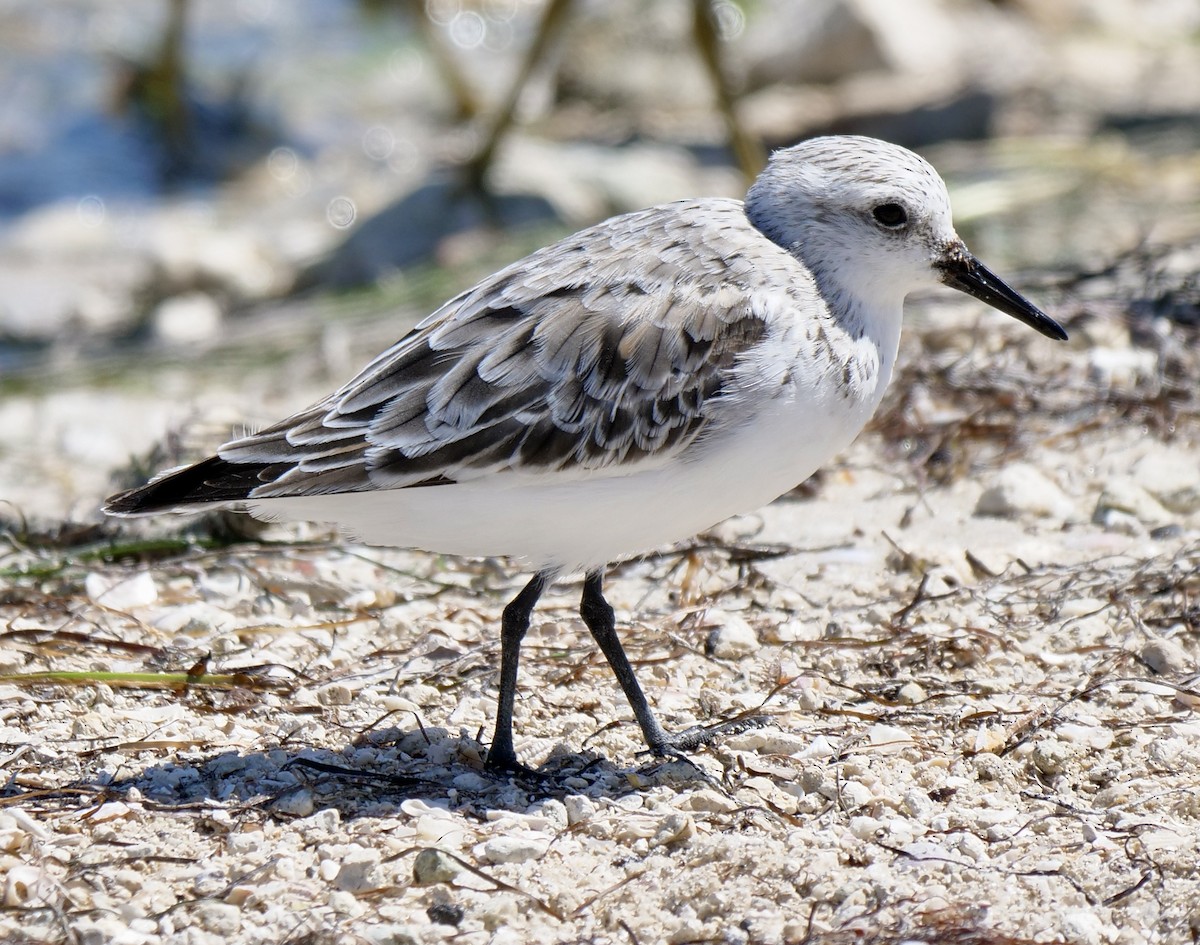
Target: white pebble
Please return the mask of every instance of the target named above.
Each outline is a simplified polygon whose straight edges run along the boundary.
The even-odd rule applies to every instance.
[[[840,787],[840,794],[843,807],[847,810],[854,810],[864,806],[874,799],[874,795],[870,788],[860,782],[854,781],[846,781]]]
[[[687,795],[684,801],[684,806],[688,809],[696,812],[711,813],[728,813],[737,809],[738,804],[735,800],[709,788],[702,788]]]
[[[895,753],[912,746],[913,740],[907,731],[896,726],[887,725],[882,723],[875,723],[868,731],[867,735],[868,743],[879,753]]]
[[[89,573],[85,579],[85,590],[90,600],[97,604],[115,610],[124,610],[147,606],[154,603],[158,598],[157,587],[149,571],[142,571],[132,575],[120,575],[96,572]]]
[[[1040,741],[1034,748],[1032,755],[1032,761],[1039,772],[1046,775],[1059,775],[1066,772],[1071,762],[1078,753],[1079,749],[1055,738]]]
[[[1061,724],[1055,729],[1055,733],[1061,740],[1093,750],[1104,750],[1111,746],[1114,740],[1114,734],[1110,728],[1100,725],[1090,725],[1067,722]]]
[[[190,345],[214,339],[220,333],[222,314],[220,307],[212,297],[203,292],[193,292],[165,299],[153,312],[152,321],[154,333],[160,340],[173,345]]]
[[[757,634],[746,620],[739,615],[709,607],[706,613],[704,623],[718,625],[710,634],[707,643],[707,649],[715,657],[722,659],[735,659],[756,651],[759,646]]]
[[[650,842],[651,847],[661,847],[668,846],[685,841],[694,836],[695,830],[694,820],[688,815],[680,812],[670,813],[660,821]]]
[[[1117,348],[1107,347],[1093,347],[1088,353],[1089,368],[1093,379],[1103,386],[1117,388],[1132,388],[1140,378],[1154,377],[1158,369],[1158,355],[1152,349],[1128,347]]]
[[[289,792],[277,798],[271,805],[272,811],[279,814],[298,817],[306,817],[311,815],[315,809],[315,798],[313,792],[307,788],[301,788]]]
[[[1174,513],[1186,515],[1200,511],[1200,479],[1197,475],[1197,467],[1194,454],[1186,450],[1163,447],[1154,447],[1133,466],[1133,479],[1152,495],[1167,509]]]
[[[212,901],[205,901],[197,904],[193,907],[192,912],[198,924],[206,930],[220,936],[228,936],[238,932],[241,926],[241,913],[237,907],[222,902]]]
[[[340,890],[351,892],[359,892],[376,888],[380,885],[379,870],[381,855],[377,849],[362,847],[355,847],[345,854],[333,882]]]
[[[1169,522],[1172,516],[1156,499],[1139,484],[1127,478],[1118,478],[1108,482],[1097,502],[1093,515],[1093,522],[1104,523],[1105,514],[1112,511],[1123,513],[1133,516],[1142,524],[1148,527],[1155,527]]]
[[[497,836],[480,845],[475,852],[492,864],[511,863],[520,863],[539,858],[544,855],[550,845],[547,840],[516,836]]]
[[[319,704],[328,706],[349,705],[353,702],[353,691],[346,685],[342,683],[330,683],[317,691],[317,700]]]
[[[851,817],[849,824],[849,830],[854,837],[861,840],[876,840],[883,830],[883,823],[874,817],[864,816]]]
[[[1062,924],[1068,940],[1085,945],[1098,945],[1115,939],[1116,929],[1103,923],[1092,909],[1066,910],[1062,915]]]
[[[1141,657],[1153,672],[1160,675],[1172,675],[1185,673],[1193,670],[1193,662],[1186,651],[1175,641],[1164,638],[1155,638],[1146,643],[1141,650]]]
[[[581,795],[568,795],[562,799],[566,810],[568,824],[572,826],[589,820],[595,816],[597,809],[595,803],[588,797]]]
[[[46,878],[40,870],[26,864],[18,864],[11,867],[4,878],[3,895],[3,906],[14,908],[24,907],[34,900],[41,899],[41,886]]]
[[[897,694],[897,701],[904,704],[915,705],[924,702],[927,697],[927,693],[920,684],[910,681],[902,686]]]
[[[1023,515],[1061,519],[1070,518],[1073,512],[1073,504],[1057,485],[1035,467],[1026,463],[1015,463],[1005,467],[996,474],[979,498],[974,511],[976,515],[1014,518]]]
[[[802,735],[777,729],[755,729],[725,738],[723,742],[729,749],[783,755],[791,755],[804,751],[808,744],[808,739]]]

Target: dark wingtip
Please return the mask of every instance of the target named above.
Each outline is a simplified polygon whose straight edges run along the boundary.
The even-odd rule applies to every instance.
[[[252,490],[264,483],[259,474],[265,469],[264,464],[250,464],[232,463],[214,456],[199,463],[162,476],[140,487],[111,496],[102,504],[102,511],[110,515],[124,516],[146,514],[185,507],[232,502],[246,499]]]

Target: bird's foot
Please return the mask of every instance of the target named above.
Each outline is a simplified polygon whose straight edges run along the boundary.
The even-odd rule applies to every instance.
[[[551,776],[521,763],[514,753],[497,752],[493,750],[488,753],[483,770],[488,774],[499,779],[515,778],[519,781],[542,782],[549,780]]]
[[[755,715],[737,718],[708,725],[697,725],[676,734],[667,736],[666,739],[656,744],[651,744],[645,753],[660,757],[690,761],[685,753],[707,745],[721,738],[766,726],[772,720],[767,716]]]

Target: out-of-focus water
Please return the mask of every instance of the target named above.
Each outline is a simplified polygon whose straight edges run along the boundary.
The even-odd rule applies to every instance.
[[[8,0],[0,10],[0,226],[42,204],[67,199],[153,199],[166,189],[212,184],[254,148],[268,149],[282,138],[310,139],[338,132],[324,105],[330,90],[321,89],[322,72],[336,63],[411,43],[409,24],[396,9],[371,13],[352,0],[192,0],[187,4],[184,54],[191,125],[190,145],[197,159],[172,176],[163,137],[150,117],[131,106],[121,92],[131,76],[130,63],[149,64],[162,44],[171,0]]]

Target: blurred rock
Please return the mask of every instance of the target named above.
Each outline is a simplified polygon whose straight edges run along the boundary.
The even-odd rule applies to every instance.
[[[1035,467],[1026,463],[1013,463],[1000,470],[981,494],[975,507],[974,514],[979,515],[1013,518],[1026,514],[1042,517],[1064,519],[1070,518],[1074,509],[1072,502],[1053,481]]]
[[[205,287],[239,300],[253,300],[275,295],[287,287],[290,277],[285,263],[274,250],[269,233],[255,231],[250,220],[238,225],[199,205],[167,205],[146,222],[146,248],[160,268],[167,286],[178,288]]]
[[[127,317],[130,299],[150,277],[150,268],[145,259],[123,255],[86,259],[66,259],[49,248],[37,257],[6,256],[0,251],[0,282],[4,287],[0,300],[0,334],[17,341],[45,343],[76,337],[79,331],[108,331],[120,325]]]
[[[1167,509],[1174,513],[1186,515],[1200,511],[1200,481],[1195,454],[1189,450],[1167,447],[1157,447],[1137,461],[1132,470],[1133,476],[1140,485]]]
[[[945,3],[934,0],[910,0],[901,5],[883,0],[812,0],[803,4],[786,0],[773,0],[756,4],[745,30],[735,45],[736,54],[744,61],[747,88],[779,84],[829,83],[855,73],[879,70],[885,71],[944,74],[957,68],[960,47],[956,24]]]
[[[539,193],[554,206],[557,217],[572,227],[581,227],[615,214],[637,210],[660,203],[697,196],[744,196],[745,184],[736,170],[723,166],[707,166],[686,149],[677,145],[637,142],[617,147],[581,142],[550,142],[524,135],[513,135],[508,141],[493,174],[494,186],[503,193]]]
[[[507,140],[491,176],[489,195],[466,190],[451,167],[434,173],[427,182],[358,225],[340,246],[324,259],[308,267],[297,280],[298,289],[320,285],[340,288],[372,282],[394,271],[440,258],[450,241],[471,233],[510,230],[537,224],[560,223],[564,229],[579,228],[618,213],[689,196],[745,192],[736,172],[723,168],[706,168],[680,146],[637,144],[617,148],[581,143],[552,143],[514,134]]]
[[[1192,671],[1193,661],[1185,650],[1176,641],[1165,638],[1154,638],[1146,643],[1141,650],[1141,658],[1154,673],[1161,675],[1174,675]]]
[[[704,624],[719,624],[707,637],[705,651],[718,659],[735,659],[757,650],[760,645],[757,635],[745,618],[737,614],[715,608],[707,608],[704,617]]]
[[[1105,523],[1109,512],[1116,512],[1131,516],[1146,527],[1151,528],[1163,525],[1170,521],[1170,513],[1135,480],[1124,478],[1117,478],[1108,482],[1097,503],[1092,520],[1101,524]]]
[[[1097,384],[1105,388],[1131,389],[1141,381],[1155,376],[1158,368],[1158,355],[1154,350],[1130,347],[1119,348],[1097,347],[1090,350],[1088,354],[1090,373]]]
[[[324,259],[309,267],[297,277],[296,288],[304,289],[319,285],[340,288],[370,283],[398,269],[436,258],[438,248],[446,238],[469,230],[489,228],[508,228],[556,219],[554,208],[546,198],[532,194],[498,194],[486,197],[467,191],[447,173],[442,173],[357,226],[346,240]]]
[[[202,292],[193,292],[169,298],[158,305],[152,316],[152,326],[156,336],[167,344],[182,346],[211,341],[219,335],[222,322],[222,313],[220,307],[212,297]]]
[[[85,578],[86,593],[91,600],[101,605],[118,611],[148,606],[158,601],[158,591],[153,578],[148,572],[142,571],[131,575],[126,575],[91,572]]]

